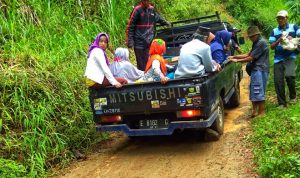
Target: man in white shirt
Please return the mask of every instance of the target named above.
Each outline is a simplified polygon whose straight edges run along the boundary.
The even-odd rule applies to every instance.
[[[206,43],[208,43],[209,29],[204,27],[199,26],[197,30],[193,35],[193,40],[183,45],[180,51],[179,61],[178,66],[175,72],[175,78],[186,78],[191,77],[200,76],[207,72],[212,72],[220,69],[220,65],[217,64],[213,62],[211,55],[210,46]]]

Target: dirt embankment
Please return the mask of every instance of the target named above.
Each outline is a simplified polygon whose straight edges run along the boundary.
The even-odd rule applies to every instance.
[[[224,134],[218,142],[209,142],[199,139],[199,134],[195,132],[186,132],[172,136],[160,137],[148,137],[137,140],[129,140],[124,134],[116,134],[113,139],[100,143],[94,154],[88,155],[87,160],[73,163],[69,168],[64,170],[58,178],[77,178],[84,177],[88,178],[121,177],[197,177],[201,178],[214,177],[224,177],[232,178],[241,177],[246,178],[255,176],[253,169],[252,158],[250,150],[243,143],[243,139],[249,131],[249,118],[250,103],[248,99],[248,85],[249,79],[246,75],[241,83],[241,103],[239,107],[225,111],[225,130]]]

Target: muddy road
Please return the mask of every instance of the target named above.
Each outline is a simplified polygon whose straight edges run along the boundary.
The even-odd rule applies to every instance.
[[[114,138],[99,144],[95,152],[89,155],[86,160],[73,163],[70,167],[62,171],[59,178],[86,178],[125,177],[197,177],[201,178],[216,177],[226,177],[230,178],[245,177],[254,177],[252,158],[250,149],[244,143],[244,138],[249,132],[249,123],[250,103],[248,99],[248,85],[249,79],[246,73],[241,83],[241,103],[238,108],[225,110],[225,130],[224,134],[219,141],[213,142],[207,142],[201,139],[201,134],[194,132],[185,132],[171,136],[157,137],[149,137],[136,140],[131,140],[122,134],[114,134]]]

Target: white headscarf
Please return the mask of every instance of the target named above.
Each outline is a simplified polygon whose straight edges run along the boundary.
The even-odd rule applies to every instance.
[[[127,48],[117,48],[115,51],[114,57],[116,58],[114,59],[115,61],[126,60],[128,61],[129,59],[129,52]]]
[[[121,77],[125,78],[128,82],[128,83],[132,83],[137,80],[141,78],[144,74],[144,72],[140,70],[139,70],[133,65],[129,62],[129,52],[127,48],[117,48],[115,51],[114,61],[109,67],[114,77]]]

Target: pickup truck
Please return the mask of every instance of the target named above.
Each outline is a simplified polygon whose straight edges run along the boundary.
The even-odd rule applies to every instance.
[[[228,106],[235,107],[239,105],[240,95],[240,89],[239,84],[243,74],[240,63],[224,62],[221,72],[211,73],[207,73],[202,76],[190,78],[176,79],[170,80],[164,85],[159,82],[150,82],[126,85],[121,88],[107,87],[102,89],[90,91],[90,99],[97,131],[124,131],[129,137],[158,135],[171,135],[175,130],[190,129],[210,129],[222,136],[224,128],[224,106]],[[156,30],[156,37],[164,39],[168,47],[165,57],[179,56],[180,46],[190,40],[192,35],[196,30],[199,25],[209,27],[213,32],[227,28],[228,25],[220,20],[218,12],[214,15],[183,21],[172,22],[172,27],[165,29]],[[210,20],[214,18],[217,20]]]

